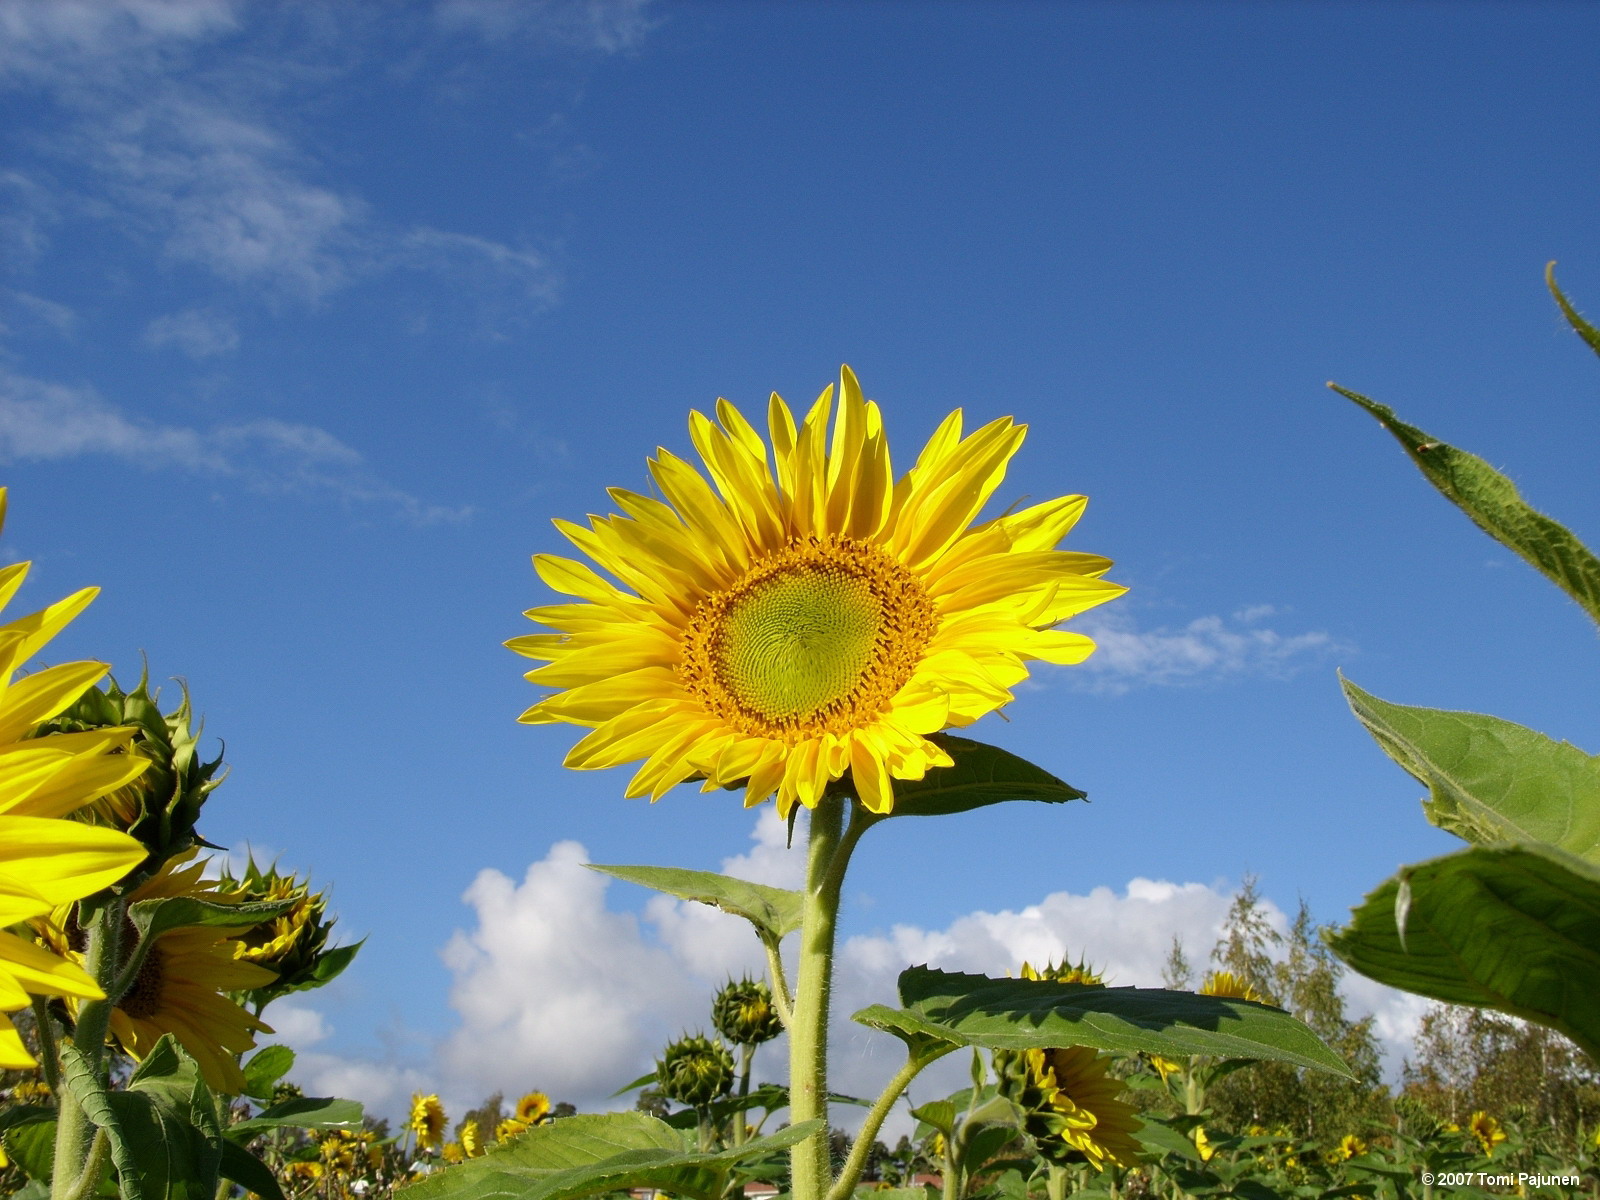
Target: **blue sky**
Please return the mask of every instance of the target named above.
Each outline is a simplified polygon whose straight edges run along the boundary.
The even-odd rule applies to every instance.
[[[369,942],[338,985],[272,1012],[311,1083],[387,1107],[424,1084],[460,1102],[539,1086],[592,1108],[703,1010],[723,971],[756,962],[739,928],[581,871],[578,862],[654,862],[788,879],[794,858],[729,797],[681,789],[654,806],[620,799],[626,775],[562,770],[575,731],[514,723],[536,694],[501,641],[531,630],[520,610],[549,601],[527,559],[564,547],[549,518],[609,511],[606,486],[642,487],[656,445],[687,455],[686,415],[721,396],[758,411],[771,389],[804,406],[849,362],[881,405],[902,468],[950,407],[1031,425],[996,505],[1081,491],[1092,503],[1068,546],[1112,557],[1129,595],[1079,622],[1103,647],[1084,667],[1040,670],[1008,713],[976,730],[1088,790],[1093,803],[1046,811],[1023,805],[879,830],[857,856],[844,918],[843,1007],[886,999],[896,970],[912,961],[995,971],[1066,947],[1148,985],[1174,932],[1202,959],[1232,889],[1251,871],[1276,907],[1334,921],[1399,864],[1452,848],[1341,702],[1335,668],[1386,699],[1492,712],[1596,749],[1595,639],[1581,612],[1433,495],[1382,431],[1322,385],[1334,378],[1511,472],[1533,502],[1596,542],[1600,372],[1542,290],[1549,258],[1580,305],[1600,306],[1593,7],[1576,4],[658,4],[637,0],[278,6],[212,0],[8,0],[0,8],[0,452],[12,501],[2,552],[36,564],[19,604],[34,608],[88,583],[104,594],[51,648],[53,659],[104,658],[122,679],[184,677],[234,770],[202,825],[212,842],[260,850],[332,887],[342,929]],[[1398,1046],[1417,1005],[1355,982],[1351,993]],[[864,1090],[890,1060],[861,1034],[845,1042],[839,1078]]]

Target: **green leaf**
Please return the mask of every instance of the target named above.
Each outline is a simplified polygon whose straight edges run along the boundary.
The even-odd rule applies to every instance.
[[[1381,982],[1445,1002],[1493,1008],[1550,1026],[1571,1038],[1594,1058],[1600,1051],[1600,867],[1545,845],[1478,846],[1406,868],[1367,896],[1348,926],[1328,939],[1333,950],[1355,970]],[[1402,881],[1409,883],[1410,903],[1402,940],[1394,909]]]
[[[1101,987],[1020,979],[999,979],[912,966],[899,977],[902,1010],[872,1006],[853,1015],[856,1021],[904,1037],[909,1033],[965,1045],[1014,1050],[1082,1045],[1124,1053],[1142,1051],[1169,1056],[1203,1055],[1268,1059],[1349,1076],[1349,1068],[1300,1021],[1280,1009],[1243,1000],[1153,989]]]
[[[1486,532],[1533,565],[1576,600],[1595,621],[1600,622],[1600,561],[1565,527],[1531,508],[1521,499],[1513,483],[1478,457],[1450,446],[1399,420],[1391,409],[1332,383],[1328,386],[1367,410],[1397,439],[1430,482]]]
[[[1343,678],[1341,683],[1352,710],[1387,754],[1430,789],[1431,799],[1424,802],[1425,814],[1436,825],[1474,844],[1502,841],[1545,842],[1592,862],[1600,863],[1600,759],[1566,742],[1555,741],[1535,731],[1492,716],[1397,705],[1378,699]]]
[[[929,739],[943,748],[954,759],[951,767],[930,769],[922,780],[894,780],[894,805],[890,817],[941,815],[963,812],[1006,801],[1019,800],[1059,803],[1086,798],[1086,794],[1033,764],[998,747],[952,735],[934,735]]]
[[[231,1141],[223,1140],[220,1173],[223,1178],[239,1185],[262,1200],[284,1200],[282,1191],[270,1168],[263,1162],[243,1147]]]
[[[515,1196],[524,1200],[566,1200],[599,1193],[649,1187],[702,1200],[720,1200],[735,1165],[788,1147],[824,1127],[822,1121],[810,1121],[724,1151],[693,1153],[687,1136],[656,1119],[636,1112],[576,1116],[534,1127],[510,1141],[491,1146],[485,1155],[428,1176],[405,1189],[406,1200],[496,1200]]]
[[[956,1115],[955,1105],[948,1098],[933,1101],[911,1110],[911,1115],[921,1122],[949,1138],[954,1134]]]
[[[128,917],[144,940],[178,928],[199,926],[227,929],[249,929],[284,913],[294,906],[294,900],[252,902],[233,905],[204,900],[190,896],[171,896],[135,902],[128,908]]]
[[[749,920],[761,934],[777,940],[801,926],[802,895],[798,892],[746,881],[710,872],[664,867],[587,864],[592,870],[689,900],[710,905]]]
[[[227,1136],[241,1144],[267,1130],[283,1127],[322,1130],[334,1129],[355,1130],[362,1126],[363,1108],[359,1101],[331,1098],[295,1097],[269,1107],[255,1116],[235,1123],[226,1130]]]
[[[264,1047],[244,1063],[242,1070],[245,1080],[244,1094],[257,1099],[270,1099],[277,1083],[293,1068],[295,1057],[293,1050],[286,1045],[277,1044]]]
[[[1569,324],[1596,353],[1600,355],[1600,332],[1584,319],[1557,286],[1554,275],[1555,262],[1551,260],[1546,269],[1546,281],[1548,287]]]
[[[6,1109],[0,1116],[4,1123],[0,1128],[0,1142],[9,1156],[30,1178],[47,1183],[51,1181],[56,1133],[56,1109],[29,1105]]]

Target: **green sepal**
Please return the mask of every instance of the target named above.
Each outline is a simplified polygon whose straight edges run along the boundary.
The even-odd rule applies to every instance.
[[[938,733],[928,738],[951,755],[953,766],[930,768],[922,780],[893,780],[894,804],[889,816],[923,816],[959,813],[1003,802],[1018,800],[1055,803],[1086,799],[1086,794],[1041,768],[1001,748],[966,738]]]
[[[1600,561],[1568,529],[1525,504],[1512,481],[1474,455],[1454,448],[1399,420],[1390,408],[1332,383],[1328,386],[1368,411],[1392,434],[1431,483],[1487,533],[1509,548],[1567,592],[1596,622],[1600,624]]]
[[[780,939],[788,933],[800,929],[803,898],[799,892],[751,882],[711,872],[665,867],[586,864],[592,870],[688,900],[711,905],[750,921],[764,938]]]
[[[1492,1008],[1555,1028],[1579,1044],[1593,1058],[1600,1052],[1600,898],[1600,867],[1552,847],[1535,844],[1505,844],[1474,847],[1408,867],[1373,891],[1353,913],[1351,923],[1327,939],[1334,952],[1353,969],[1380,982],[1445,1002]],[[1402,931],[1396,910],[1402,884],[1408,885],[1410,900]]]
[[[201,926],[223,929],[250,929],[285,912],[293,905],[293,901],[267,901],[233,905],[201,899],[193,896],[171,896],[138,901],[128,908],[129,919],[143,940],[180,928]]]
[[[362,1128],[363,1106],[356,1100],[321,1097],[295,1097],[269,1107],[255,1116],[236,1122],[225,1131],[227,1137],[241,1144],[268,1130],[283,1127],[319,1130],[356,1130]]]
[[[276,1178],[268,1166],[248,1150],[233,1141],[223,1139],[220,1172],[222,1178],[238,1185],[261,1200],[285,1200]]]
[[[804,1122],[733,1148],[712,1152],[694,1152],[692,1139],[658,1119],[636,1112],[576,1116],[532,1128],[510,1141],[490,1146],[484,1155],[430,1175],[406,1187],[407,1200],[502,1200],[513,1195],[523,1200],[569,1200],[595,1194],[649,1187],[700,1200],[720,1200],[738,1164],[787,1148],[825,1127],[821,1120]]]
[[[274,1044],[262,1048],[242,1065],[242,1071],[245,1081],[244,1095],[266,1101],[272,1097],[276,1084],[292,1069],[295,1061],[295,1053],[290,1047],[280,1044]]]
[[[1423,809],[1432,823],[1474,845],[1495,842],[1544,842],[1594,863],[1600,863],[1600,758],[1527,728],[1493,716],[1390,704],[1369,694],[1346,679],[1340,681],[1353,712],[1387,754],[1431,790]]]
[[[1352,1077],[1347,1065],[1300,1021],[1281,1009],[1238,999],[1156,989],[1118,988],[952,973],[916,965],[899,976],[901,1010],[874,1005],[854,1014],[854,1020],[905,1039],[919,1035],[933,1041],[995,1049],[1019,1050],[1083,1046],[1123,1053],[1142,1051],[1172,1057],[1198,1055],[1268,1059]]]
[[[1545,276],[1547,285],[1569,325],[1589,346],[1596,354],[1600,356],[1600,331],[1582,317],[1556,284],[1554,274],[1555,261],[1551,261],[1547,266]]]

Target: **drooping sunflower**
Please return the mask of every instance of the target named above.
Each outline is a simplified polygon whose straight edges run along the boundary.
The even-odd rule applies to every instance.
[[[0,1068],[23,1069],[36,1065],[6,1013],[28,1006],[30,994],[98,998],[104,994],[80,966],[4,929],[40,917],[117,882],[145,857],[144,847],[123,833],[60,819],[137,778],[148,764],[124,753],[134,733],[129,728],[105,729],[84,733],[34,736],[42,724],[65,708],[108,672],[107,664],[96,662],[63,663],[17,678],[15,674],[93,599],[99,589],[86,588],[36,613],[0,625]],[[22,584],[31,564],[24,562],[0,568],[0,609],[8,604]],[[0,487],[0,525],[5,516],[6,490]]]
[[[189,925],[161,933],[147,952],[134,981],[112,1009],[109,1030],[123,1050],[137,1061],[144,1058],[163,1034],[171,1033],[196,1060],[212,1089],[234,1095],[243,1094],[245,1081],[236,1059],[256,1045],[254,1034],[273,1030],[223,994],[249,990],[271,983],[276,977],[272,970],[236,957],[226,929]],[[228,901],[217,880],[203,879],[204,863],[193,861],[194,850],[167,861],[158,872],[133,892],[129,902],[174,896],[194,896],[213,901]],[[78,956],[68,912],[59,908],[48,922],[37,925],[42,936],[52,948]]]
[[[1124,1084],[1109,1074],[1110,1058],[1086,1046],[1024,1051],[1024,1060],[1030,1087],[1043,1095],[1038,1114],[1027,1125],[1037,1138],[1039,1125],[1066,1150],[1081,1154],[1097,1172],[1110,1163],[1131,1168],[1139,1163],[1140,1145],[1133,1134],[1142,1126],[1134,1106],[1117,1098]]]
[[[537,554],[534,565],[546,585],[579,601],[532,609],[527,616],[555,632],[514,638],[509,648],[548,664],[527,673],[533,683],[561,690],[527,709],[523,723],[569,723],[592,729],[566,757],[567,766],[587,770],[643,760],[626,793],[657,799],[676,783],[703,777],[706,790],[745,783],[747,806],[776,795],[780,812],[816,804],[828,783],[851,771],[856,794],[875,813],[892,809],[892,778],[912,780],[952,760],[927,734],[969,724],[1007,703],[1033,660],[1077,664],[1095,648],[1089,637],[1053,626],[1126,590],[1102,579],[1110,560],[1054,549],[1084,510],[1084,497],[1066,496],[973,526],[1027,430],[1003,417],[964,437],[961,410],[945,418],[909,472],[895,480],[881,416],[848,367],[842,369],[837,416],[830,385],[799,425],[776,393],[767,409],[770,447],[731,403],[717,401],[717,422],[693,411],[689,431],[711,479],[663,448],[649,466],[665,501],[616,488],[609,493],[622,515],[591,516],[588,528],[557,520],[560,531],[621,586],[577,560]]]
[[[418,1092],[413,1095],[411,1112],[407,1127],[416,1135],[418,1147],[429,1150],[437,1150],[441,1147],[447,1120],[445,1111],[438,1095]]]

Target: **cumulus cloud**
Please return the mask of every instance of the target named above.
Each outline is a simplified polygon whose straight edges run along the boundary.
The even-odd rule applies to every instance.
[[[388,507],[420,526],[465,519],[471,511],[427,504],[373,476],[360,453],[320,427],[266,419],[219,425],[206,429],[167,425],[129,418],[91,390],[30,378],[0,368],[0,461],[55,460],[101,454],[149,468],[174,467],[199,473],[232,477],[259,491],[318,491],[348,502]]]
[[[587,854],[579,843],[559,842],[518,881],[492,869],[480,873],[465,895],[476,923],[453,937],[442,955],[454,978],[450,1001],[459,1025],[436,1046],[429,1067],[315,1052],[316,1089],[324,1092],[336,1077],[380,1112],[397,1112],[409,1086],[440,1091],[456,1112],[497,1090],[511,1095],[536,1087],[591,1112],[626,1106],[611,1091],[650,1069],[656,1051],[679,1032],[707,1027],[710,995],[729,977],[763,970],[761,948],[743,921],[708,907],[657,895],[638,915],[613,908],[612,881],[585,868]],[[851,1022],[850,1014],[872,1003],[894,1003],[897,974],[912,964],[998,975],[1015,972],[1020,963],[1085,958],[1115,985],[1158,986],[1174,936],[1200,966],[1221,931],[1233,896],[1224,886],[1140,879],[1121,890],[1098,888],[1085,895],[1057,891],[1022,909],[966,914],[942,928],[901,925],[844,939],[836,956],[830,1084],[840,1092],[871,1098],[904,1060],[898,1041]],[[757,821],[751,851],[723,862],[724,872],[780,886],[794,886],[803,870],[803,838],[786,850],[784,826],[770,809]],[[1421,1002],[1364,980],[1346,979],[1354,1013],[1372,1012],[1394,1069],[1422,1011]],[[919,1103],[961,1087],[968,1068],[962,1056],[951,1056],[918,1078],[911,1095]],[[781,1038],[757,1055],[757,1077],[782,1078],[786,1069]],[[1283,934],[1290,924],[1283,910],[1267,902],[1262,913]],[[845,1108],[834,1114],[840,1124],[858,1123],[861,1111]],[[888,1130],[891,1140],[911,1124],[902,1113]],[[298,1015],[295,1026],[319,1035],[324,1028]]]
[[[1126,612],[1091,613],[1071,626],[1095,639],[1098,650],[1067,676],[1074,687],[1106,693],[1122,693],[1139,686],[1191,684],[1247,675],[1283,678],[1349,649],[1323,630],[1287,633],[1261,624],[1280,612],[1272,605],[1247,606],[1228,617],[1212,615],[1197,618],[1178,628],[1140,629]]]

